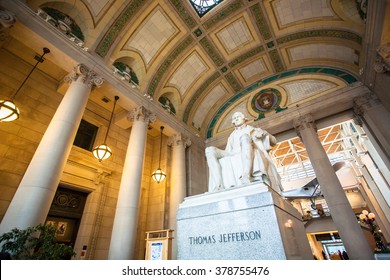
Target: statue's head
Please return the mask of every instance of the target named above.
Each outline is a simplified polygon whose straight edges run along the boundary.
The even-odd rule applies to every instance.
[[[241,112],[235,112],[234,114],[233,112],[232,119],[232,124],[236,127],[238,127],[244,124],[245,122],[246,124],[247,119],[243,113]]]

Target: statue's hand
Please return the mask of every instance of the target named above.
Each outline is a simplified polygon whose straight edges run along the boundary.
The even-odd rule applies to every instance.
[[[256,128],[253,133],[253,138],[255,139],[259,139],[265,136],[265,131],[260,128]]]

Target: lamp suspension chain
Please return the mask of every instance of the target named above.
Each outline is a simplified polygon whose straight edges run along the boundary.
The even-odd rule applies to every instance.
[[[106,142],[108,135],[108,134],[111,124],[113,118],[114,112],[116,105],[117,102],[119,98],[119,96],[115,96],[115,99],[113,109],[111,113],[111,114],[108,127],[107,130],[105,138],[103,143],[107,143]]]
[[[161,156],[162,144],[162,132],[164,128],[164,126],[161,126],[160,129],[160,144],[159,159],[159,166],[158,168],[160,169]]]
[[[38,65],[38,64],[43,62],[44,61],[43,58],[47,53],[50,53],[50,51],[47,47],[43,48],[43,53],[40,57],[36,57],[37,61],[36,63],[31,70],[19,87],[16,91],[11,97],[10,99],[13,100],[19,92],[20,90],[26,82],[33,72]]]

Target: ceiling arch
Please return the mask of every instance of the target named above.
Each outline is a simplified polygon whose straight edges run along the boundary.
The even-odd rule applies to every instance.
[[[360,70],[363,66],[363,38],[365,24],[355,0],[262,0],[258,1],[246,0],[222,1],[206,13],[200,16],[189,0],[99,0],[97,4],[91,0],[68,0],[56,1],[33,0],[27,2],[34,7],[46,4],[54,5],[63,12],[69,11],[71,6],[80,27],[88,32],[88,51],[110,67],[118,59],[130,66],[140,80],[138,90],[152,102],[159,102],[160,96],[170,100],[175,109],[175,118],[187,124],[196,134],[208,138],[220,133],[219,125],[230,111],[245,104],[246,112],[253,118],[263,117],[250,106],[258,92],[272,86],[280,92],[282,99],[272,111],[284,109],[347,86],[359,80]]]
[[[292,80],[298,81],[302,82],[304,80],[303,76],[307,77],[308,74],[312,74],[312,78],[314,76],[321,75],[323,80],[327,81],[327,76],[341,80],[344,84],[346,86],[355,82],[358,81],[357,77],[345,71],[339,69],[326,67],[308,67],[288,71],[269,77],[237,93],[216,110],[216,113],[212,117],[210,121],[207,126],[206,137],[209,138],[213,136],[219,130],[215,130],[220,119],[226,117],[226,112],[232,110],[232,108],[236,107],[244,101],[242,101],[244,98],[246,103],[249,98],[246,96],[252,94],[256,90],[260,90],[269,84],[275,83],[277,81],[283,84],[282,81],[287,78],[292,78]],[[307,101],[307,98],[303,98],[299,101]],[[317,96],[321,92],[318,92]],[[329,89],[327,88],[325,91]]]

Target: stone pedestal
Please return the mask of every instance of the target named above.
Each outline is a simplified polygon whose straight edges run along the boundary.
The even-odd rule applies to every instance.
[[[217,192],[188,197],[179,207],[177,215],[177,232],[178,260],[275,260],[298,259],[313,259],[301,216],[295,208],[269,187],[263,183],[259,183],[246,186],[232,188]]]

